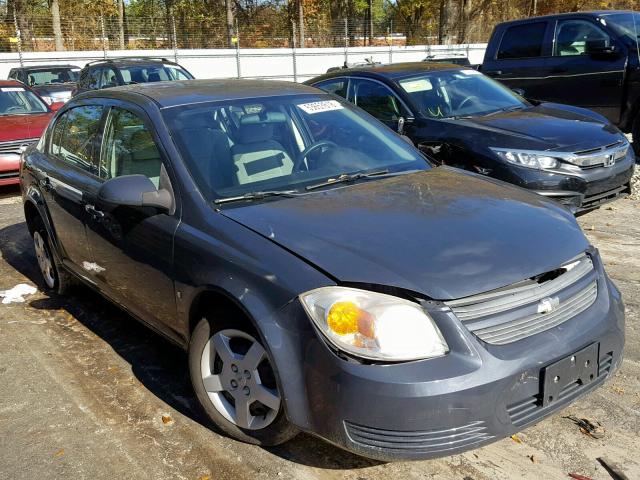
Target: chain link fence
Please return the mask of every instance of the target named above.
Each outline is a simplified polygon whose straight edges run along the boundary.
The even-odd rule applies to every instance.
[[[261,17],[257,14],[249,21],[236,21],[229,29],[225,22],[218,19],[195,18],[182,18],[178,16],[132,18],[126,20],[121,28],[117,17],[86,17],[62,18],[60,24],[62,44],[65,50],[74,51],[99,50],[194,49],[235,48],[238,41],[243,48],[339,47],[427,45],[438,43],[438,26],[436,20],[416,28],[388,21],[378,21],[370,23],[362,19],[342,19],[335,21],[306,21],[303,29],[289,20],[287,15]],[[56,41],[51,16],[28,16],[14,21],[13,15],[4,14],[0,23],[0,51],[9,52],[44,52],[56,50]]]

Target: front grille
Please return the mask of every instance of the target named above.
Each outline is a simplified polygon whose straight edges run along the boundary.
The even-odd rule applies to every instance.
[[[358,425],[345,421],[345,428],[349,437],[353,442],[366,447],[395,451],[428,452],[440,452],[469,446],[490,440],[494,437],[487,430],[485,422],[481,421],[476,421],[460,427],[445,429],[421,431],[393,431]]]
[[[570,383],[562,389],[556,401],[543,408],[541,394],[534,395],[523,400],[507,406],[507,412],[514,426],[520,427],[529,423],[542,416],[550,410],[555,408],[558,402],[566,403],[580,395],[585,389],[592,388],[602,383],[611,371],[613,359],[613,353],[609,352],[604,357],[599,360],[598,376],[596,380],[584,385],[579,382]]]
[[[40,139],[37,138],[33,139],[25,139],[16,141],[4,142],[0,142],[0,154],[11,154],[20,155],[24,149],[32,144],[36,143]]]
[[[3,180],[13,178],[17,178],[19,175],[19,171],[17,170],[12,170],[14,171],[0,172],[0,180]]]
[[[593,304],[597,296],[597,279],[592,260],[588,255],[583,255],[552,272],[504,288],[454,301],[445,302],[470,331],[487,344],[502,345],[518,341],[557,326],[583,312]]]
[[[606,165],[610,166],[617,161],[625,157],[630,146],[626,141],[620,141],[602,147],[575,152],[565,160],[576,165],[584,169],[592,168]]]
[[[580,207],[582,210],[594,208],[603,204],[625,196],[631,194],[631,187],[630,182],[626,184],[611,190],[597,194],[585,196]]]

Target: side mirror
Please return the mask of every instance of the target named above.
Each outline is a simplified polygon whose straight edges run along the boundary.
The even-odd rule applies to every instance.
[[[525,97],[525,90],[520,88],[514,88],[510,90],[514,91],[513,92],[522,97]]]
[[[596,56],[601,55],[609,55],[617,53],[616,45],[609,45],[609,41],[605,39],[588,39],[585,43],[585,53]]]
[[[65,102],[54,102],[49,106],[52,111],[55,112],[56,112],[62,108],[65,104]]]
[[[170,211],[172,207],[173,201],[171,194],[168,190],[164,189],[158,190],[148,177],[142,175],[136,174],[118,177],[107,180],[101,187],[98,192],[98,203],[113,208],[119,206],[140,207],[153,207],[164,212]]]

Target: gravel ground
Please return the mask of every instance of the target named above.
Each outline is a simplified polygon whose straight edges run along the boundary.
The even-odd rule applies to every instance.
[[[49,296],[39,290],[20,303],[0,304],[0,479],[119,479],[136,478],[208,480],[285,478],[306,480],[325,479],[373,480],[384,479],[500,480],[505,479],[563,479],[573,472],[595,480],[612,478],[595,459],[601,456],[618,465],[630,480],[640,478],[640,235],[640,201],[625,199],[578,218],[589,239],[599,248],[609,273],[621,290],[627,307],[627,343],[624,362],[616,375],[595,392],[517,436],[468,453],[431,461],[383,464],[359,458],[304,434],[284,446],[268,449],[242,444],[214,433],[197,406],[186,374],[186,355],[89,290],[80,288],[70,297]],[[21,283],[42,287],[16,190],[0,191],[0,291]],[[565,416],[586,417],[603,425],[604,437],[596,440],[581,433]]]

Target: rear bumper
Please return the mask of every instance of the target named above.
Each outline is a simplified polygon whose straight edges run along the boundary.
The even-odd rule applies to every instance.
[[[446,356],[423,361],[389,365],[365,365],[340,358],[318,338],[301,341],[300,371],[289,362],[286,367],[277,366],[281,373],[288,418],[301,428],[351,452],[384,461],[426,459],[459,453],[504,438],[549,415],[596,388],[617,369],[621,361],[624,342],[624,311],[619,292],[600,270],[598,299],[585,312],[552,329],[513,343],[499,346],[486,344],[473,335],[445,308],[428,309],[445,337],[451,350]],[[598,373],[594,381],[583,386],[576,383],[567,385],[557,400],[542,407],[542,372],[545,367],[594,343],[598,345]]]

